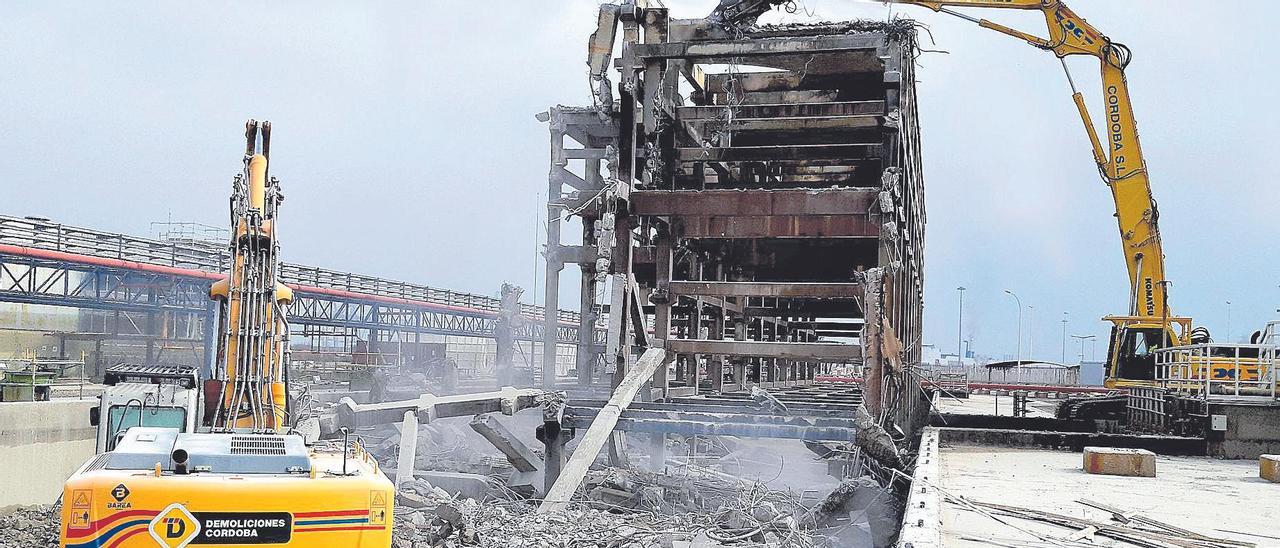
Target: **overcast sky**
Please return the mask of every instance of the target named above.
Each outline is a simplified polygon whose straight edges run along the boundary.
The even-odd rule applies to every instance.
[[[8,2],[0,9],[0,212],[142,235],[166,217],[224,226],[231,177],[240,169],[243,121],[250,116],[274,122],[273,167],[287,194],[282,229],[285,260],[490,294],[505,280],[533,286],[534,238],[548,167],[548,131],[533,116],[551,104],[588,104],[584,43],[594,24],[595,0],[477,1],[128,3]],[[1034,311],[1035,358],[1060,359],[1063,311],[1069,313],[1068,334],[1098,334],[1097,356],[1105,351],[1105,313],[1124,313],[1127,285],[1110,195],[1097,176],[1060,67],[1052,56],[1010,38],[920,8],[894,8],[928,24],[939,51],[921,56],[918,72],[927,183],[926,341],[954,352],[958,285],[966,286],[965,334],[982,354],[1013,355],[1017,309],[1003,289],[1015,290]],[[1223,337],[1229,300],[1236,338],[1274,318],[1280,302],[1275,211],[1280,189],[1275,180],[1277,63],[1267,54],[1280,9],[1275,2],[1134,1],[1075,0],[1075,10],[1136,54],[1128,73],[1162,223],[1173,307]],[[885,18],[891,9],[877,3],[807,0],[794,19]],[[1071,65],[1095,112],[1100,112],[1096,63],[1083,58]],[[695,17],[709,12],[715,0],[667,1],[675,17]],[[991,18],[1043,34],[1043,23],[1028,14],[986,11]],[[1068,344],[1069,362],[1080,347]]]

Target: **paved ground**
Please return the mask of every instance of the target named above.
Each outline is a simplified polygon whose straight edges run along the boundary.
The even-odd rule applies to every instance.
[[[975,394],[967,398],[959,398],[939,397],[937,405],[938,412],[948,414],[974,414],[1008,416],[1012,416],[1013,408],[1013,397]],[[1058,404],[1059,400],[1043,400],[1031,399],[1028,403],[1029,417],[1053,417]]]
[[[970,499],[1040,510],[1103,522],[1110,521],[1110,515],[1074,502],[1081,497],[1114,506],[1203,534],[1255,543],[1259,546],[1280,546],[1280,485],[1259,479],[1257,461],[1219,460],[1203,457],[1157,457],[1157,478],[1088,475],[1082,471],[1082,455],[1076,452],[986,447],[958,446],[942,448],[942,490]],[[954,503],[943,503],[943,536],[947,547],[1008,546],[1040,546],[1034,537]],[[1009,518],[1004,518],[1017,526],[1050,533],[1060,539],[1070,533],[1067,529]],[[1223,529],[1273,537],[1269,538],[1226,533]],[[1101,539],[1099,546],[1131,546]]]

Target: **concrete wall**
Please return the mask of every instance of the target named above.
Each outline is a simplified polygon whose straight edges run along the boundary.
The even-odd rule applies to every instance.
[[[0,470],[4,471],[4,479],[0,483],[0,509],[8,506],[52,503],[60,496],[64,480],[93,455],[95,428],[89,425],[89,409],[97,404],[96,398],[83,400],[57,400],[46,402],[0,402]]]
[[[1213,415],[1227,415],[1227,432],[1209,432],[1209,454],[1215,457],[1233,459],[1256,459],[1263,454],[1280,454],[1280,404],[1248,404],[1244,403],[1230,404],[1211,403],[1209,413]]]
[[[59,355],[58,339],[44,334],[53,331],[72,331],[77,329],[79,312],[74,308],[20,303],[0,303],[0,358],[16,358],[22,356],[24,352],[35,351],[40,357],[55,357]]]

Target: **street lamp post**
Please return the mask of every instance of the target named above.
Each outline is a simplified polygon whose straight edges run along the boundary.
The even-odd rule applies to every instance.
[[[966,288],[960,285],[957,289],[959,296],[958,329],[958,339],[957,354],[958,360],[962,365],[964,356],[963,343],[963,295]]]
[[[1061,320],[1062,326],[1062,354],[1061,363],[1065,365],[1066,347],[1066,334],[1068,322],[1068,313],[1064,311],[1063,314],[1063,319]]]
[[[1004,292],[1012,296],[1015,300],[1018,311],[1017,336],[1017,351],[1015,357],[1015,365],[1017,372],[1018,380],[1021,381],[1021,339],[1022,317],[1022,306],[1019,297],[1013,292],[1005,288]]]
[[[1081,345],[1080,352],[1080,362],[1083,363],[1084,359],[1084,344],[1086,340],[1091,341],[1091,342],[1096,339],[1096,335],[1071,335],[1072,338],[1079,340]],[[1090,357],[1092,358],[1092,354]]]

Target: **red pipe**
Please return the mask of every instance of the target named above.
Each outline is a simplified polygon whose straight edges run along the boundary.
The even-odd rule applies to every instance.
[[[89,256],[56,251],[9,245],[0,243],[0,253],[94,265],[145,271],[165,274],[200,278],[213,280],[222,279],[222,275],[197,270],[146,264],[130,261]]]
[[[1021,390],[1076,393],[1109,393],[1114,390],[1105,387],[1091,386],[1064,386],[1042,385],[1001,384],[993,383],[968,383],[969,388],[1014,390]]]
[[[224,275],[198,270],[148,264],[118,259],[106,258],[4,244],[0,244],[0,253],[6,254],[93,265],[212,280],[222,279]],[[366,294],[336,289],[290,284],[286,284],[297,292],[317,294],[426,308],[449,311],[475,313],[493,317],[497,316],[496,312],[476,308],[462,307],[400,298]],[[564,325],[574,325],[566,322],[559,322]]]

